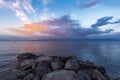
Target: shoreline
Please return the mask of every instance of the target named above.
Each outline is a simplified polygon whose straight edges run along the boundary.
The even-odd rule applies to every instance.
[[[112,79],[106,72],[105,68],[100,66],[95,66],[92,62],[88,61],[85,61],[79,60],[75,57],[77,56],[60,57],[62,56],[48,56],[42,55],[38,56],[34,54],[30,53],[24,53],[26,54],[22,54],[18,55],[18,61],[16,67],[17,65],[17,69],[18,73],[15,80],[31,80],[31,77],[34,80],[34,78],[38,78],[35,80],[50,80],[52,79],[48,79],[49,77],[47,76],[51,75],[55,75],[52,77],[54,78],[53,80],[55,80],[55,78],[54,76],[63,77],[64,79],[59,79],[62,80],[67,80],[64,76],[56,75],[61,73],[63,74],[64,72],[66,76],[68,73],[72,76],[73,74],[69,73],[70,72],[68,71],[72,71],[72,73],[77,76],[77,79],[75,78],[75,80],[83,80],[87,79],[85,80],[120,80],[118,79]],[[40,72],[42,71],[43,73]],[[80,79],[83,78],[84,78],[84,79]],[[71,76],[67,76],[69,77]],[[73,78],[75,77],[73,77],[71,77]],[[71,79],[73,80],[74,80],[74,79]],[[20,73],[22,74],[19,74]],[[81,76],[82,75],[84,76]],[[86,76],[88,77],[85,77]]]

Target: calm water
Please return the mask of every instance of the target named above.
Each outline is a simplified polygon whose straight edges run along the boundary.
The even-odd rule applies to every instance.
[[[13,62],[11,61],[16,61],[16,56],[19,54],[28,52],[37,54],[54,55],[63,55],[61,56],[75,55],[80,59],[84,60],[88,60],[92,61],[97,65],[104,66],[107,70],[110,76],[115,77],[120,77],[120,41],[21,41],[17,42],[1,41],[0,44],[0,74],[5,71],[10,69],[10,66],[7,65],[9,65]]]

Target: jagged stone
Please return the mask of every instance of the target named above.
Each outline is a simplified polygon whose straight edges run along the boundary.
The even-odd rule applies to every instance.
[[[88,61],[79,61],[80,66],[83,68],[95,68],[94,64],[92,62]]]
[[[30,53],[23,53],[25,54],[20,54],[17,58],[19,63],[20,62],[21,62],[25,60],[34,59],[38,58],[38,56],[34,54]]]
[[[56,70],[58,71],[54,71],[45,75],[46,76],[43,76],[42,80],[79,80],[78,76],[77,75],[74,71],[60,70]]]
[[[75,70],[76,71],[80,69],[80,66],[77,60],[78,59],[70,59],[66,62],[65,67],[65,69],[71,70]]]
[[[64,64],[58,59],[54,59],[51,63],[51,66],[52,70],[58,70],[62,69]]]
[[[78,73],[77,73],[80,80],[91,80],[89,76],[82,71],[78,71]]]
[[[95,69],[94,68],[93,73],[92,75],[93,79],[98,80],[108,80],[98,71],[100,70]]]
[[[40,77],[41,77],[46,74],[50,72],[51,72],[51,70],[49,66],[49,62],[45,61],[40,61],[42,62],[39,62],[35,69],[35,73]]]

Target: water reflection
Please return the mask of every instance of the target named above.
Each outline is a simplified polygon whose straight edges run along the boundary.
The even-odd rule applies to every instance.
[[[106,68],[110,75],[115,76],[119,76],[120,74],[120,62],[119,64],[120,58],[120,41],[35,41],[37,42],[31,41],[27,41],[25,42],[15,42],[17,43],[9,42],[0,42],[0,55],[6,54],[7,55],[14,54],[12,53],[17,54],[29,52],[40,54],[51,55],[63,55],[61,56],[75,55],[80,59],[86,60],[90,60],[94,62],[96,65],[100,65],[106,67]],[[1,58],[0,58],[1,61],[3,59]]]

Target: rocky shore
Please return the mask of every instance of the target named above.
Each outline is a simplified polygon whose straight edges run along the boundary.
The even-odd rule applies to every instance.
[[[21,54],[17,57],[18,61],[16,65],[17,72],[16,75],[16,79],[13,80],[112,80],[110,76],[107,75],[105,68],[99,66],[95,66],[92,62],[88,61],[83,61],[76,58],[76,56],[60,57],[62,56],[51,56],[39,55],[39,56],[34,54],[28,53],[24,53],[26,54]],[[113,80],[120,80],[120,78],[116,79]]]

